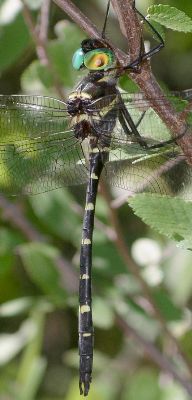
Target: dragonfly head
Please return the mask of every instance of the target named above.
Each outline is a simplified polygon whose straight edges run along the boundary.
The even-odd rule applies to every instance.
[[[75,52],[73,56],[72,63],[74,69],[79,70],[82,68],[86,68],[91,71],[105,71],[116,66],[116,61],[115,56],[112,50],[105,46],[104,42],[100,40],[96,39],[86,39],[81,43],[81,47]]]

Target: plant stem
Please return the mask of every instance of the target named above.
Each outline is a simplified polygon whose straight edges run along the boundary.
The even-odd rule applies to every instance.
[[[53,65],[48,55],[46,45],[47,47],[47,34],[48,28],[49,12],[49,8],[50,4],[48,0],[43,1],[41,9],[40,24],[37,29],[35,25],[31,14],[29,9],[23,0],[22,0],[23,4],[23,14],[24,18],[32,37],[36,47],[36,52],[40,62],[48,68],[53,78],[55,88],[58,95],[61,99],[64,99],[64,91],[56,73]]]

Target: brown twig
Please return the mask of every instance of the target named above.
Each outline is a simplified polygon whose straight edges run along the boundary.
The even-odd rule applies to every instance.
[[[38,28],[39,35],[41,42],[46,43],[48,37],[49,21],[50,6],[51,2],[50,0],[47,0],[42,2],[41,9],[39,25],[39,30]]]
[[[55,4],[57,4],[66,14],[70,16],[70,18],[86,32],[90,37],[94,37],[99,39],[101,36],[100,32],[99,32],[94,24],[69,0],[53,0]]]
[[[23,235],[29,239],[27,240],[36,241],[44,241],[44,238],[33,226],[23,215],[23,213],[21,209],[18,205],[11,202],[7,199],[4,196],[0,195],[0,207],[3,215],[2,215],[5,220],[9,221],[12,225],[17,227]]]
[[[47,39],[48,21],[45,21],[49,14],[49,7],[50,5],[48,0],[44,0],[41,9],[41,13],[40,20],[42,24],[43,22],[43,27],[36,27],[29,9],[23,0],[22,0],[23,4],[23,14],[24,18],[32,37],[35,44],[36,48],[37,55],[41,63],[47,67],[51,73],[54,82],[54,86],[58,95],[62,99],[64,99],[64,91],[55,70],[53,65],[48,55],[46,46],[47,44]]]
[[[39,23],[36,29],[38,35],[39,41],[40,46],[37,46],[37,53],[39,58],[42,62],[44,64],[49,66],[50,64],[49,58],[47,54],[46,47],[47,40],[48,38],[49,18],[50,4],[50,0],[45,0],[42,2]],[[28,9],[28,13],[29,15],[29,11]]]

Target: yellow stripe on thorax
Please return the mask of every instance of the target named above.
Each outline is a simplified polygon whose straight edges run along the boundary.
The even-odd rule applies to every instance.
[[[75,99],[76,98],[91,99],[92,97],[89,93],[80,91],[75,91],[77,92],[71,92],[73,93],[69,94],[68,99],[71,100]]]

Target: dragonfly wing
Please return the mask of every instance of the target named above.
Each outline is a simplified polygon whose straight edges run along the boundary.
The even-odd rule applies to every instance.
[[[137,139],[134,135],[127,138],[123,129],[119,122],[112,133],[111,146],[111,150],[109,154],[109,160],[104,172],[113,185],[128,189],[130,193],[147,192],[151,192],[182,197],[186,199],[192,199],[192,167],[186,161],[181,149],[174,143],[154,149],[145,149],[139,144]],[[148,145],[158,145],[170,139],[171,135],[167,127],[155,111],[151,108],[148,100],[141,95],[135,98],[123,93],[122,98],[134,122],[141,137],[145,140]],[[172,103],[174,109],[178,111],[183,111],[187,105],[187,121],[190,125],[191,109],[192,90],[178,95],[170,95],[169,99]],[[159,103],[164,102],[165,98],[155,99]],[[122,134],[123,139],[120,138]]]
[[[178,196],[188,200],[192,199],[192,169],[187,163],[183,155],[169,152],[170,153],[158,155],[157,154],[150,158],[137,159],[133,160],[118,160],[106,163],[104,170],[104,175],[108,183],[109,182],[115,186],[128,190],[129,194],[133,194],[143,192],[158,193],[162,195]]]
[[[80,144],[75,137],[73,131],[70,126],[70,120],[65,103],[56,99],[40,96],[19,96],[0,96],[0,190],[5,193],[14,194],[38,193],[66,185],[78,184],[86,182],[87,178],[87,171],[84,161],[84,155]]]
[[[155,145],[171,139],[172,136],[170,131],[153,108],[152,108],[149,100],[145,98],[143,94],[139,93],[135,94],[121,93],[121,100],[116,99],[116,103],[112,102],[113,98],[112,97],[110,102],[110,96],[107,96],[102,99],[96,100],[92,105],[92,109],[98,111],[93,114],[93,125],[95,124],[97,130],[99,130],[99,126],[101,126],[100,133],[106,142],[110,142],[112,147],[129,146],[130,142],[134,143],[138,142],[138,138],[129,123],[126,123],[128,128],[127,133],[119,120],[120,115],[126,110],[131,118],[141,138],[147,141],[151,144]],[[174,110],[179,112],[184,110],[187,106],[188,109],[186,117],[191,117],[192,111],[191,107],[192,91],[189,90],[178,94],[174,93],[168,96],[163,96],[160,98],[156,98],[156,104],[160,105],[165,103],[168,99],[172,105]],[[98,122],[102,115],[102,110],[111,104],[112,110],[106,114],[102,125],[98,123]],[[116,124],[112,133],[110,127],[116,117]]]

